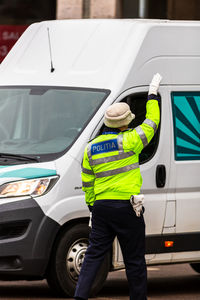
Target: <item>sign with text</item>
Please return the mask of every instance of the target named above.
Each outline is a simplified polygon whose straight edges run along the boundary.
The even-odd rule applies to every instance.
[[[10,50],[28,26],[24,25],[0,25],[0,63],[1,63]]]

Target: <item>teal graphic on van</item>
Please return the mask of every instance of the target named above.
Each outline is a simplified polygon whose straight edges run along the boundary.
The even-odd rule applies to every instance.
[[[7,172],[4,168],[0,174],[0,178],[12,178],[23,178],[27,179],[44,177],[53,176],[57,175],[56,174],[56,170],[43,168],[27,168],[27,167],[25,168],[8,171]]]
[[[173,92],[172,95],[173,123],[174,121],[174,134],[175,156],[176,160],[200,160],[200,92]]]

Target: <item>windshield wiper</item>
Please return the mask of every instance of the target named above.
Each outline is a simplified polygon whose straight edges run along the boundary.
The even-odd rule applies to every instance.
[[[18,154],[4,153],[0,153],[0,158],[5,158],[19,160],[34,161],[39,162],[39,158],[38,157],[34,157],[25,155]]]

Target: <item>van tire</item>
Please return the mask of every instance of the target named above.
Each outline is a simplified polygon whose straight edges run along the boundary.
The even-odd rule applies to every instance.
[[[46,277],[49,287],[58,295],[62,297],[73,297],[78,277],[77,268],[80,268],[85,252],[88,245],[89,232],[90,230],[87,224],[82,223],[73,226],[69,229],[66,229],[60,236],[56,242],[53,252],[51,256],[48,268]],[[91,289],[91,296],[96,295],[101,289],[107,277],[110,267],[111,259],[110,261],[111,254],[107,253],[98,273]],[[79,261],[80,265],[78,267],[75,262]],[[76,252],[80,254],[76,255]]]
[[[194,271],[197,271],[195,272],[200,273],[200,263],[191,263],[190,265]]]

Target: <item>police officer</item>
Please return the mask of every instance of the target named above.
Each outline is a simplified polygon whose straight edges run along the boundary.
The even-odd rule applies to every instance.
[[[97,272],[103,260],[106,253],[111,247],[114,239],[117,235],[120,244],[124,260],[129,287],[131,300],[146,300],[146,294],[147,276],[145,258],[145,225],[142,212],[142,202],[139,202],[139,210],[136,202],[137,209],[136,214],[130,202],[130,199],[134,200],[134,195],[139,195],[142,182],[139,165],[139,155],[142,150],[150,141],[154,135],[158,127],[160,119],[159,104],[158,106],[159,97],[157,93],[161,79],[161,76],[157,73],[153,78],[149,88],[148,99],[146,106],[146,117],[143,123],[134,129],[128,129],[128,125],[135,117],[126,103],[116,103],[110,106],[105,113],[104,122],[106,126],[102,134],[90,142],[85,148],[82,166],[82,185],[86,202],[92,215],[92,227],[89,240],[89,244],[81,270],[75,293],[75,299],[88,299],[91,287]]]

